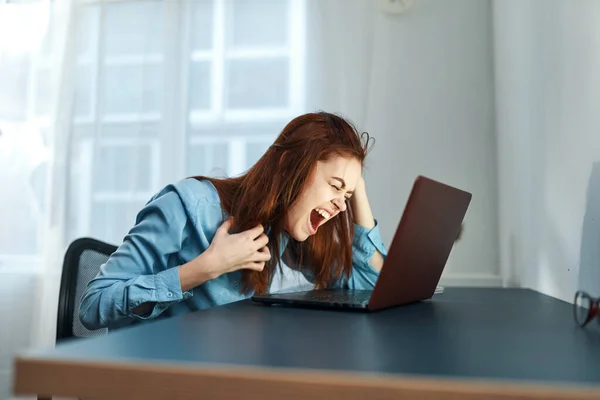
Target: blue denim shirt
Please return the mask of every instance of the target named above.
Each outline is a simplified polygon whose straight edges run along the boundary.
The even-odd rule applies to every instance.
[[[135,224],[117,250],[101,268],[96,277],[90,281],[82,298],[79,314],[82,324],[89,329],[107,328],[112,329],[144,320],[187,313],[245,299],[251,295],[241,293],[241,271],[236,271],[222,275],[189,291],[182,292],[178,272],[179,266],[192,260],[208,248],[225,215],[216,189],[210,182],[188,178],[167,186],[151,198],[138,215]],[[379,273],[368,263],[376,249],[385,257],[387,254],[377,226],[370,230],[355,224],[355,234],[353,240],[353,270],[351,276],[336,283],[334,287],[373,289]],[[150,314],[141,316],[132,312],[138,305],[152,301],[155,305]]]

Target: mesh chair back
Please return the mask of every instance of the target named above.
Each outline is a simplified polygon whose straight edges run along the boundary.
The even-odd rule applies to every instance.
[[[85,328],[81,323],[78,316],[81,298],[89,281],[95,277],[103,264],[107,261],[111,254],[116,251],[117,247],[92,238],[80,238],[71,243],[65,254],[61,280],[57,326],[57,342],[68,338],[98,336],[106,334],[107,329],[91,331]]]

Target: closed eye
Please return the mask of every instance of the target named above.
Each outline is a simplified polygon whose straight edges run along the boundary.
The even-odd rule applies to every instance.
[[[335,185],[330,185],[334,188],[339,192],[343,189]],[[348,195],[350,196],[345,196],[345,199],[346,201],[350,200],[352,194]]]

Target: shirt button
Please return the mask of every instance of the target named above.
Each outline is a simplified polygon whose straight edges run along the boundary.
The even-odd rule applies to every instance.
[[[239,284],[239,282],[238,281],[234,281],[234,285],[238,286]]]
[[[173,293],[172,295],[172,292],[168,292],[167,295],[168,297],[172,297]]]

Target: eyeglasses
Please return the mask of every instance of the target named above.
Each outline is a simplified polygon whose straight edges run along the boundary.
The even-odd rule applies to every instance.
[[[593,298],[587,293],[583,291],[577,291],[575,295],[574,304],[574,316],[577,323],[582,327],[586,326],[590,322],[597,316],[600,325],[600,298]]]

